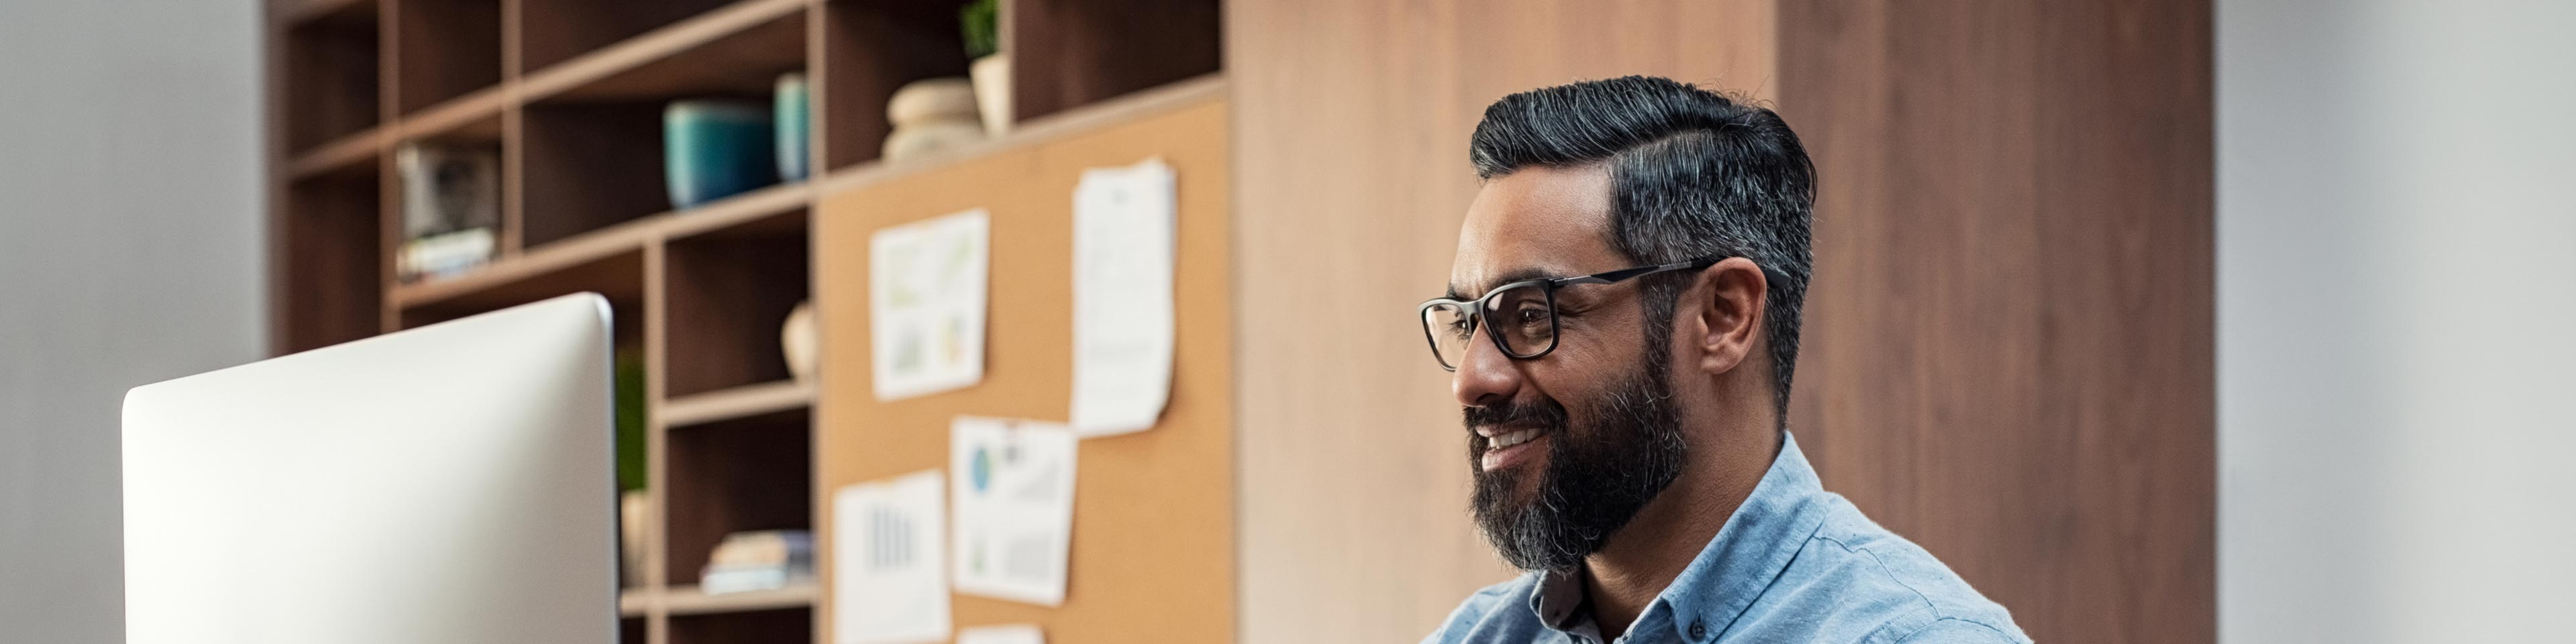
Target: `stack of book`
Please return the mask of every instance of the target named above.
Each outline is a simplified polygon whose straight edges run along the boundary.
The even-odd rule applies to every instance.
[[[396,153],[397,170],[402,180],[403,243],[397,265],[399,279],[404,282],[458,274],[490,260],[496,252],[499,217],[499,148],[493,144],[471,144],[405,143]]]
[[[715,549],[701,575],[701,591],[710,594],[780,589],[810,583],[813,577],[812,534],[805,530],[768,530],[728,534]]]

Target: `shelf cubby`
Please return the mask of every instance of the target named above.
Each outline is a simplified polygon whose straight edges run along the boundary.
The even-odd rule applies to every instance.
[[[783,529],[812,529],[810,412],[801,408],[689,427],[664,429],[665,471],[656,492],[666,495],[664,526],[667,584],[693,586],[713,549],[727,534],[740,531]]]
[[[521,135],[522,244],[532,248],[664,210],[671,206],[664,182],[661,107],[650,102],[532,106],[526,109]]]
[[[780,74],[804,68],[805,10],[799,5],[778,13],[743,12],[724,14],[731,22],[700,18],[673,27],[675,33],[656,32],[641,47],[622,45],[540,73],[525,82],[535,101],[525,106],[522,132],[523,244],[533,247],[673,209],[665,179],[663,111],[672,100],[725,97],[767,106]],[[643,60],[621,68],[593,62],[628,62]],[[745,4],[740,8],[769,10],[768,4]]]
[[[503,76],[502,49],[502,4],[500,0],[440,0],[432,2],[396,2],[395,41],[397,76],[393,85],[398,113],[406,115],[478,90],[498,86]]]
[[[382,185],[376,163],[364,163],[296,181],[288,187],[288,203],[276,240],[283,248],[278,255],[282,289],[298,294],[279,311],[281,353],[292,353],[371,336],[382,331],[383,284],[381,195]]]
[[[365,130],[381,122],[380,45],[380,13],[376,2],[367,1],[322,8],[285,28],[283,48],[286,147],[291,153],[304,151]]]
[[[797,643],[813,641],[813,616],[810,608],[784,608],[759,611],[676,615],[670,618],[670,644],[733,644],[751,642]]]
[[[649,632],[646,619],[639,616],[629,616],[620,618],[618,631],[620,644],[646,644],[650,641]]]
[[[725,5],[727,0],[522,0],[520,4],[521,44],[521,74],[544,68]]]
[[[967,76],[969,64],[959,23],[960,1],[835,0],[824,5],[824,27],[821,31],[823,66],[829,73],[822,97],[827,110],[817,113],[826,133],[824,168],[839,168],[878,159],[882,144],[891,129],[885,107],[896,91],[910,82],[929,78]]]
[[[1024,122],[1129,93],[1219,71],[1221,64],[1220,2],[1216,0],[1003,0],[1003,51],[1010,54],[1014,121]]]
[[[396,155],[395,176],[389,187],[397,192],[391,200],[392,222],[397,226],[394,251],[399,258],[402,244],[409,240],[403,239],[404,195],[409,179],[401,173],[398,152],[403,144],[412,143],[460,148],[486,148],[497,155],[499,185],[493,186],[496,211],[500,217],[496,231],[497,242],[492,260],[497,260],[512,251],[513,210],[507,186],[515,175],[513,157],[506,148],[509,143],[503,135],[502,115],[491,112],[472,112],[442,108],[438,113],[453,116],[444,120],[425,122],[406,122],[401,140],[391,149]],[[407,280],[398,279],[404,286],[448,278],[415,276]]]
[[[665,348],[667,395],[677,397],[788,379],[790,374],[780,348],[781,327],[793,308],[809,296],[807,210],[798,209],[722,230],[669,241],[665,276],[667,343]]]
[[[529,74],[523,84],[530,101],[559,103],[640,101],[659,102],[675,98],[711,96],[764,97],[770,94],[778,74],[805,67],[805,6],[793,0],[753,0],[733,5]]]

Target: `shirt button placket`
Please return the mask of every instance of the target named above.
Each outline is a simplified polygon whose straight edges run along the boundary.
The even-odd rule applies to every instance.
[[[1707,631],[1703,621],[1695,619],[1692,624],[1688,627],[1688,635],[1691,640],[1696,641],[1707,639]]]

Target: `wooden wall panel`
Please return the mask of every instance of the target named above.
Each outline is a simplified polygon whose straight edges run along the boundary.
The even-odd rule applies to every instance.
[[[1819,164],[1818,282],[1812,291],[1793,424],[1828,485],[1888,526],[1925,545],[2013,614],[2039,641],[2208,642],[2215,637],[2213,247],[2210,5],[2182,0],[2075,3],[1955,1],[1939,2],[1783,2],[1780,101]]]
[[[1000,149],[981,148],[966,160],[885,177],[822,197],[815,222],[816,299],[823,336],[818,417],[816,513],[818,538],[830,543],[832,493],[846,485],[947,466],[951,420],[960,414],[1061,421],[1067,417],[1072,378],[1071,203],[1081,170],[1129,165],[1157,155],[1174,168],[1178,184],[1175,369],[1171,399],[1158,425],[1146,432],[1084,440],[1080,447],[1067,600],[1057,609],[958,594],[952,601],[956,626],[1039,623],[1049,643],[1219,642],[1235,632],[1234,447],[1229,247],[1229,113],[1219,87],[1202,84],[1191,99],[1150,101],[1070,128],[1031,122]],[[984,380],[970,388],[889,402],[875,400],[871,383],[867,248],[875,230],[977,207],[989,210],[991,271]],[[828,633],[832,590],[827,586],[818,617]],[[817,570],[832,570],[828,544]]]
[[[1748,0],[1627,2],[1292,0],[1237,0],[1227,3],[1227,74],[1237,94],[1236,301],[1243,642],[1390,642],[1418,640],[1474,589],[1511,576],[1474,530],[1468,514],[1469,470],[1446,374],[1431,361],[1412,316],[1416,303],[1443,290],[1460,221],[1477,184],[1467,161],[1467,140],[1485,105],[1510,92],[1582,79],[1644,72],[1767,94],[1772,75],[1771,2]]]

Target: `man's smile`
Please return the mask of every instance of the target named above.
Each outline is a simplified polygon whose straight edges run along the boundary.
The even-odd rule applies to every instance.
[[[1533,459],[1541,453],[1546,444],[1543,440],[1548,437],[1546,430],[1540,427],[1487,426],[1475,429],[1483,446],[1480,452],[1479,466],[1484,471],[1491,472]]]

